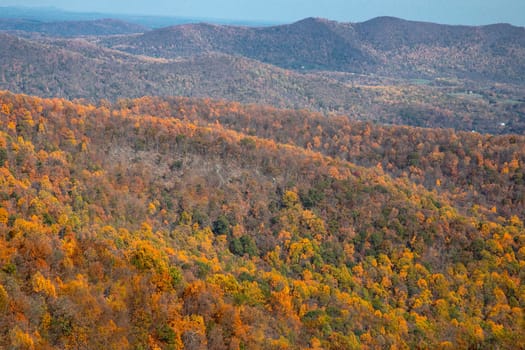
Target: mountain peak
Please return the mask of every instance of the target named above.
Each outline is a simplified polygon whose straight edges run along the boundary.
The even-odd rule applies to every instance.
[[[297,21],[291,24],[296,26],[299,25],[317,25],[322,24],[324,25],[332,23],[336,23],[338,22],[334,21],[324,18],[318,17],[308,17],[301,20]]]

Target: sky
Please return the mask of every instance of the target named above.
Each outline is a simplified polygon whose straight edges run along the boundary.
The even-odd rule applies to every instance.
[[[478,25],[504,22],[525,27],[525,0],[88,0],[0,0],[0,6],[51,6],[70,11],[124,14],[156,15],[257,21],[290,22],[308,17],[321,17],[344,22],[361,22],[377,16],[393,16],[411,20],[427,21],[448,24]]]

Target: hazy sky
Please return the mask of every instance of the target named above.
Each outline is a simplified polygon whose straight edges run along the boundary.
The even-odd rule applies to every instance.
[[[357,22],[384,15],[400,17],[407,19],[429,21],[452,24],[484,24],[504,22],[525,26],[525,0],[88,0],[0,0],[0,6],[54,6],[62,9],[76,11],[90,11],[116,13],[161,15],[192,17],[255,20],[265,20],[281,22],[288,22],[312,16],[350,22]]]

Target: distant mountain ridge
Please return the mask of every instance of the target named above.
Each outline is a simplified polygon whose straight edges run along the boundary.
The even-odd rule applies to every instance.
[[[48,22],[26,19],[0,19],[0,30],[5,31],[16,31],[33,32],[52,36],[67,37],[73,37],[91,35],[99,36],[104,35],[142,33],[149,30],[147,27],[114,19],[100,19],[88,21],[70,21]]]
[[[218,52],[243,56],[279,66],[283,68],[304,69],[340,68],[346,71],[355,65],[359,65],[364,61],[372,60],[371,56],[364,54],[357,44],[344,37],[334,34],[331,28],[322,22],[313,23],[309,19],[289,25],[255,28],[217,25],[208,23],[179,25],[155,30],[140,36],[107,39],[108,46],[132,53],[158,57],[171,58],[213,52]]]
[[[333,47],[343,47],[348,45],[344,38],[332,35],[331,29],[323,25],[313,25],[309,19],[292,24],[279,26],[255,28],[251,27],[225,26],[205,23],[180,25],[158,29],[140,36],[130,37],[112,38],[102,42],[106,45],[121,50],[136,54],[169,58],[199,54],[213,51],[244,56],[286,68],[301,69],[305,64],[307,69],[320,68],[328,64],[332,66],[351,63],[357,59],[362,59],[360,51],[346,48],[353,54],[340,58],[336,57],[337,52],[329,51]],[[311,47],[319,46],[312,52]]]
[[[109,18],[116,19],[150,28],[160,28],[177,24],[190,23],[195,23],[205,21],[216,23],[255,26],[265,26],[278,24],[274,21],[254,21],[238,19],[224,19],[204,18],[184,17],[165,15],[123,14],[91,12],[72,12],[52,7],[44,7],[0,6],[0,18],[11,19],[26,19],[44,22],[83,21],[89,21]]]
[[[497,41],[501,40],[506,44],[517,44],[521,46],[525,46],[525,28],[502,23],[482,26],[447,25],[425,22],[409,21],[393,17],[388,17],[377,17],[362,23],[357,23],[355,26],[361,38],[370,43],[375,47],[383,50],[387,50],[402,46],[415,46],[421,44],[431,44],[443,46],[447,46],[462,43],[467,44],[471,44],[476,40],[480,40],[484,43],[489,44],[493,44]]]
[[[442,76],[475,79],[485,79],[509,82],[521,82],[525,72],[525,28],[502,24],[476,27],[443,25],[439,24],[409,21],[391,17],[380,17],[361,23],[342,23],[316,18],[308,18],[291,24],[261,28],[198,24],[179,25],[151,31],[139,36],[112,38],[102,41],[103,45],[131,53],[157,57],[172,58],[207,52],[218,52],[246,57],[279,66],[286,69],[339,71],[357,73],[373,73],[391,76],[435,78]]]

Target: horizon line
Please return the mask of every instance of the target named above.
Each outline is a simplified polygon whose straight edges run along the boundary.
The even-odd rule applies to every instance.
[[[482,24],[449,23],[436,21],[406,18],[390,15],[379,15],[360,21],[344,21],[322,16],[309,16],[281,21],[283,20],[255,19],[193,16],[181,15],[145,14],[136,13],[91,11],[69,10],[53,6],[44,6],[9,5],[5,6],[0,6],[0,8],[38,11],[39,10],[51,10],[67,16],[68,14],[80,16],[82,15],[100,17],[93,19],[55,19],[52,21],[87,21],[99,19],[121,19],[125,18],[132,19],[142,19],[177,20],[185,22],[178,24],[197,23],[204,23],[230,25],[257,26],[257,25],[268,26],[274,26],[291,24],[310,19],[319,19],[331,21],[339,23],[355,24],[362,23],[381,18],[390,18],[404,21],[413,22],[435,24],[447,26],[455,26],[478,27],[506,24],[511,26],[525,28],[525,25],[519,25],[508,22],[493,22]],[[23,19],[23,17],[9,16],[5,16],[0,14],[0,18],[18,18]]]

